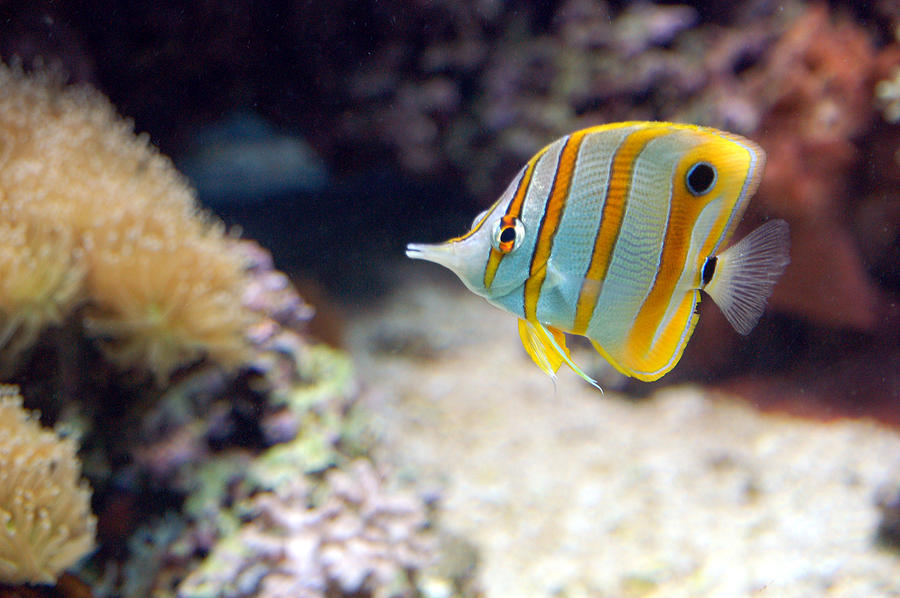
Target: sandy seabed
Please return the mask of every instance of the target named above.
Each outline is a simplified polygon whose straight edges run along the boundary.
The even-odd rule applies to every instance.
[[[827,424],[760,413],[735,398],[712,394],[699,386],[673,386],[637,402],[608,390],[603,396],[564,368],[555,384],[531,363],[518,342],[515,319],[465,291],[457,281],[440,278],[409,281],[380,307],[353,320],[348,337],[383,443],[384,461],[440,492],[440,524],[478,547],[480,584],[488,598],[657,596],[664,597],[822,596],[863,597],[900,596],[900,554],[880,548],[874,541],[880,515],[877,494],[900,483],[900,432],[870,422],[848,421]],[[595,357],[588,349],[575,353],[576,361],[587,366]]]

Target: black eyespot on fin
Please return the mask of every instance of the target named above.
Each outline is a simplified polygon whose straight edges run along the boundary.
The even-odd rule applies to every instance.
[[[698,162],[689,168],[686,177],[686,185],[691,194],[699,196],[707,193],[714,185],[716,181],[717,175],[715,168],[710,164],[706,162]]]
[[[702,285],[705,286],[711,281],[714,275],[717,262],[717,256],[709,256],[704,263],[701,276],[702,278]]]
[[[501,243],[510,243],[515,241],[516,237],[516,231],[514,226],[508,226],[510,227],[503,228],[500,233],[499,239]]]

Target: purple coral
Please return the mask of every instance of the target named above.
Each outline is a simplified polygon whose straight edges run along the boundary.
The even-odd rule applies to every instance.
[[[430,562],[434,549],[426,530],[426,511],[424,503],[413,494],[386,489],[384,479],[369,461],[359,459],[344,470],[332,470],[325,477],[327,492],[320,505],[309,507],[315,491],[301,478],[282,493],[263,493],[251,501],[255,517],[232,538],[221,543],[203,566],[179,587],[179,596],[195,595],[200,587],[230,588],[228,596],[242,596],[320,598],[333,595],[369,596],[386,587],[394,587]]]

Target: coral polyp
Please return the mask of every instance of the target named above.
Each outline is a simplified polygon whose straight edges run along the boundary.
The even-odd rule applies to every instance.
[[[80,250],[76,250],[69,230],[57,227],[42,226],[35,222],[18,222],[0,221],[0,244],[4,249],[0,254],[0,349],[2,353],[2,363],[6,365],[32,343],[44,326],[60,324],[77,303],[83,288],[84,266]]]
[[[73,565],[94,547],[96,520],[90,509],[91,491],[86,482],[79,481],[81,465],[76,455],[77,445],[71,437],[62,438],[52,431],[42,428],[35,416],[22,408],[22,398],[15,386],[0,385],[0,582],[13,584],[30,583],[52,584],[65,569]]]
[[[88,288],[93,301],[84,320],[89,333],[101,340],[101,346],[111,360],[125,367],[145,365],[163,382],[179,364],[189,363],[208,354],[224,365],[235,366],[247,352],[240,331],[250,322],[248,312],[238,300],[242,275],[241,264],[235,255],[223,250],[220,239],[196,238],[175,238],[167,240],[143,236],[131,247],[102,248],[92,252]]]

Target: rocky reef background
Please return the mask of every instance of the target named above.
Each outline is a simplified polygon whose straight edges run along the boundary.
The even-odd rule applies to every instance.
[[[674,378],[730,380],[760,403],[836,415],[872,412],[897,422],[897,367],[896,337],[900,335],[897,185],[900,105],[898,10],[893,2],[854,3],[768,2],[663,5],[575,0],[535,3],[469,2],[412,2],[252,3],[138,4],[6,2],[0,8],[7,23],[0,40],[1,55],[61,62],[73,81],[91,81],[159,147],[198,180],[214,145],[243,157],[228,163],[240,182],[262,179],[227,197],[200,182],[200,194],[228,223],[240,223],[251,237],[264,238],[280,266],[323,284],[337,301],[354,302],[360,290],[382,289],[376,267],[395,258],[409,239],[435,240],[456,234],[482,206],[489,204],[521,163],[549,140],[581,126],[628,119],[668,119],[707,124],[754,137],[770,154],[765,179],[738,236],[766,216],[787,218],[792,228],[792,262],[771,303],[773,313],[746,343],[728,334],[718,312],[705,317]],[[263,121],[270,128],[250,134],[233,124],[235,113]],[[268,154],[293,156],[292,177],[280,173]],[[854,388],[850,404],[835,404],[832,387]]]
[[[41,410],[44,424],[61,422],[81,428],[83,472],[93,488],[99,547],[77,581],[69,577],[53,590],[2,589],[0,595],[76,595],[79,582],[99,596],[414,596],[476,595],[477,549],[440,526],[441,492],[419,478],[394,439],[404,432],[372,415],[372,407],[409,408],[411,382],[432,375],[462,376],[466,365],[446,366],[454,351],[494,351],[467,339],[431,333],[428,318],[372,320],[370,310],[399,288],[401,306],[416,305],[415,286],[437,284],[417,267],[399,270],[409,286],[399,287],[395,269],[407,241],[434,241],[456,235],[501,191],[520,164],[551,139],[582,126],[631,119],[666,119],[718,126],[754,138],[768,153],[768,168],[738,237],[767,217],[787,218],[792,228],[792,260],[760,325],[749,338],[737,338],[717,311],[707,308],[680,365],[662,381],[648,386],[592,371],[630,401],[683,382],[742,397],[750,405],[828,420],[868,416],[892,427],[900,424],[900,13],[895,2],[743,2],[662,4],[571,0],[540,2],[382,0],[319,2],[54,2],[0,1],[0,58],[31,69],[60,68],[68,82],[92,84],[190,178],[204,207],[260,245],[229,238],[229,253],[246,266],[246,303],[259,318],[241,328],[250,348],[242,363],[221,369],[214,359],[171,366],[161,381],[135,377],[118,367],[114,348],[94,346],[76,316],[43,333],[3,381],[19,384],[27,408]],[[625,595],[665,594],[667,580],[640,572]],[[896,541],[897,501],[888,490],[882,501],[887,542]],[[358,341],[348,345],[367,365],[357,375],[342,348],[347,326]],[[861,487],[869,491],[886,476],[866,473]],[[441,418],[407,421],[408,412],[397,421],[454,426]],[[454,308],[435,298],[428,304],[443,315]],[[510,359],[519,359],[514,334],[507,334]],[[478,388],[495,389],[499,382],[486,374]],[[422,391],[419,401],[452,395]],[[891,572],[890,561],[878,561],[877,570]]]

